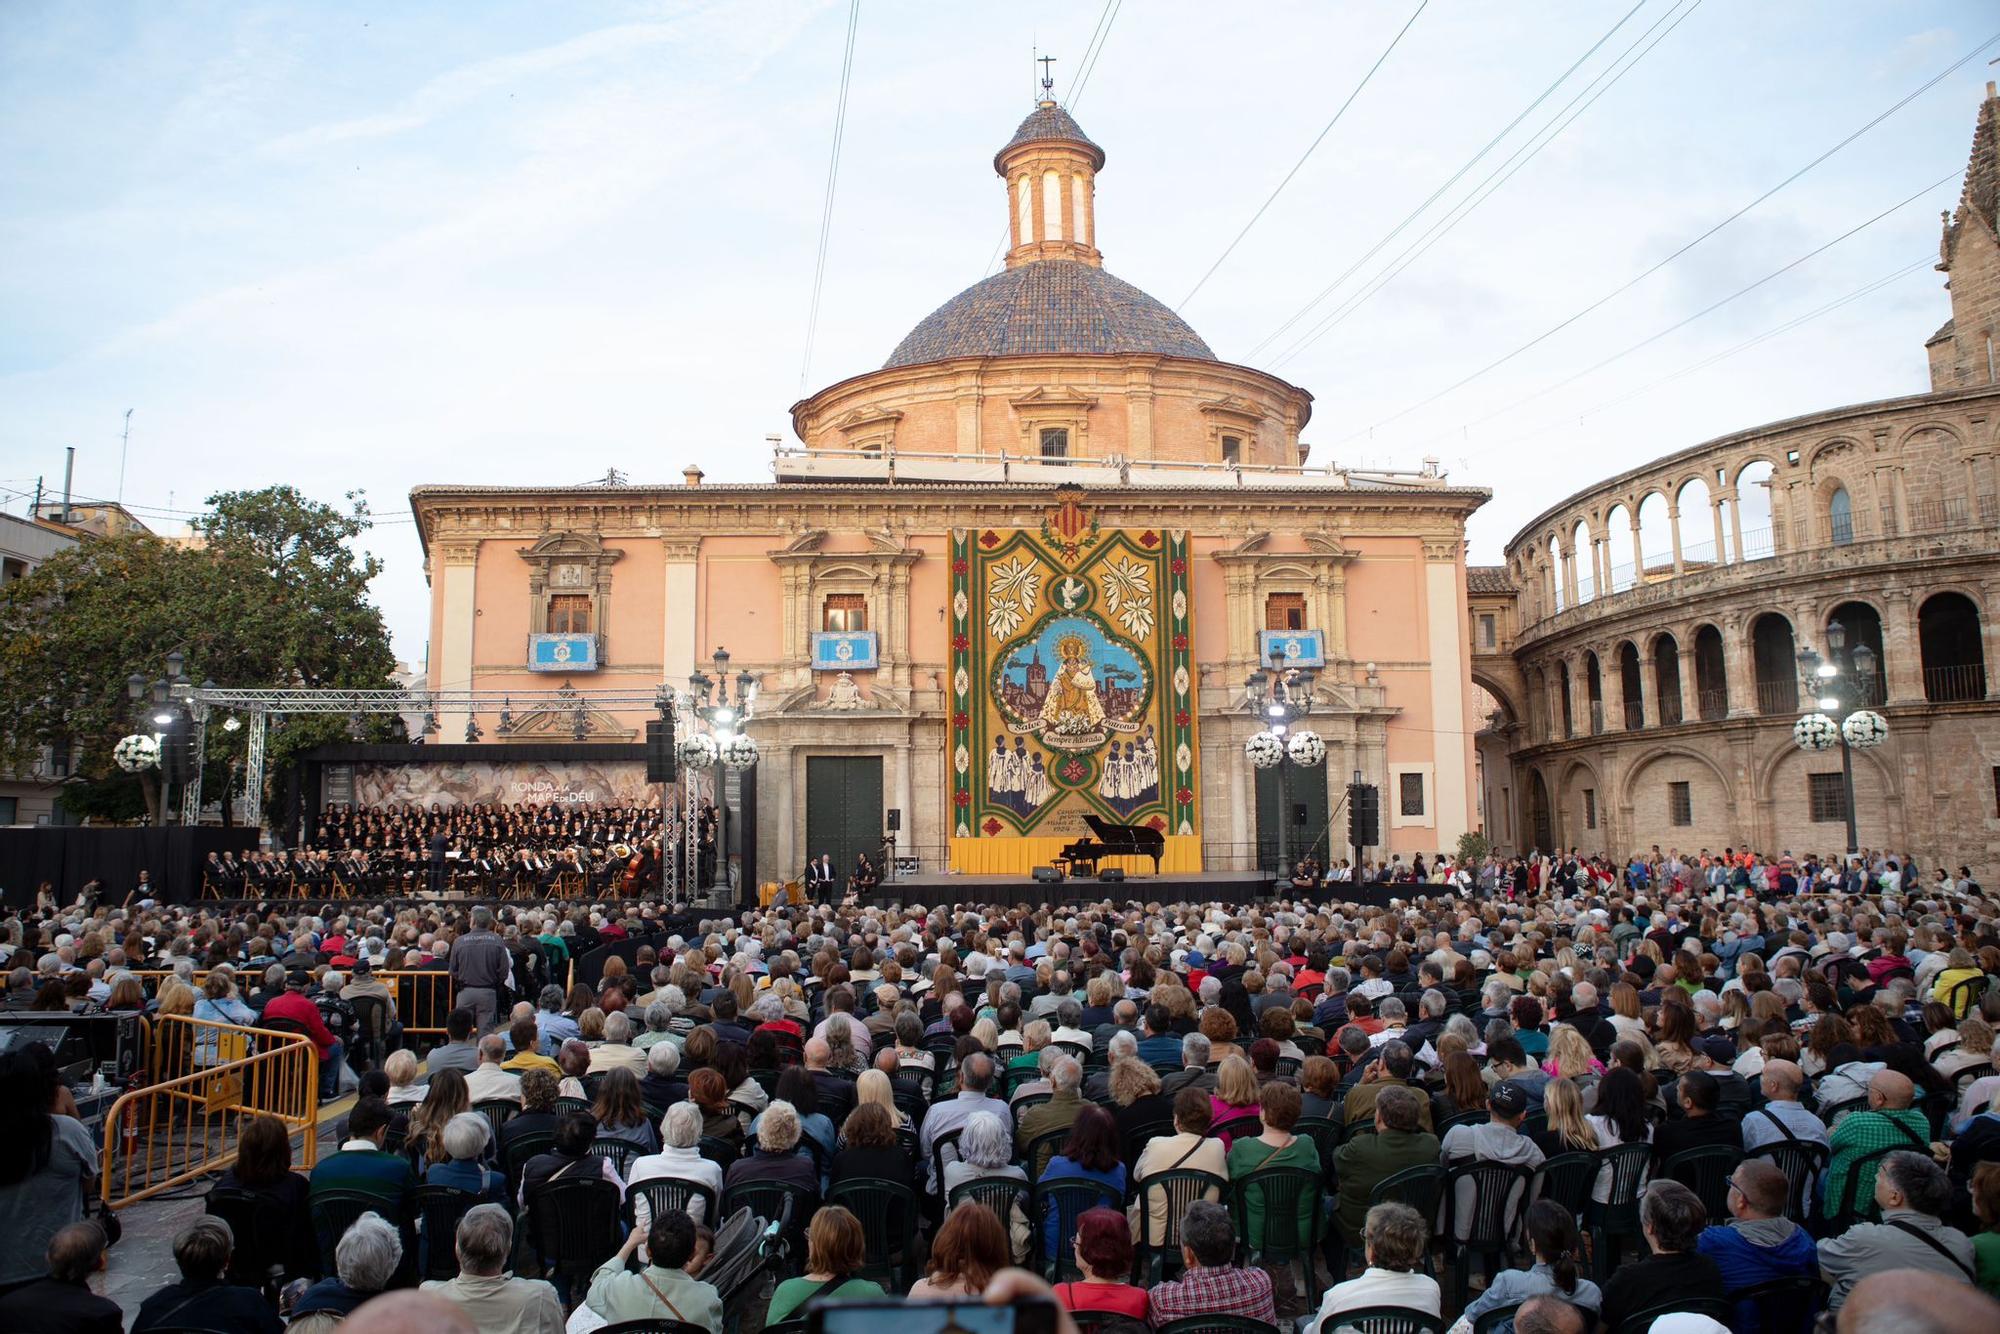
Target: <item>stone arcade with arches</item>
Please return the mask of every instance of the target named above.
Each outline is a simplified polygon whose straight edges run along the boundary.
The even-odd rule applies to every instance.
[[[1827,653],[1829,623],[1840,623],[1847,652],[1865,643],[1875,666],[1853,691],[1890,721],[1888,744],[1854,754],[1854,799],[1861,844],[1990,866],[2000,850],[2000,376],[1993,343],[2000,310],[2000,100],[1988,85],[1962,201],[1946,221],[1939,269],[1948,274],[1953,318],[1928,343],[1932,392],[1820,412],[1725,436],[1613,477],[1548,508],[1507,544],[1505,565],[1468,572],[1475,679],[1499,704],[1480,740],[1487,832],[1500,847],[1663,848],[1837,851],[1846,836],[1838,752],[1804,753],[1791,742],[1791,723],[1813,704],[1801,696],[1797,655],[1806,646]]]

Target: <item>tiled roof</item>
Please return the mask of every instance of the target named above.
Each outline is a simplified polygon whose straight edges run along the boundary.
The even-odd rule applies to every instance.
[[[1145,353],[1214,361],[1212,350],[1187,324],[1161,302],[1096,266],[1077,261],[1050,259],[1006,269],[961,292],[919,323],[885,362],[885,369],[958,358],[1070,353],[1093,354]]]
[[[1000,158],[1015,146],[1026,143],[1053,140],[1075,142],[1086,146],[1091,150],[1095,167],[1101,168],[1106,158],[1102,148],[1091,141],[1067,111],[1052,102],[1045,102],[1038,105],[1022,122],[1012,138],[995,156],[995,170],[1000,170]]]
[[[1469,566],[1467,568],[1467,582],[1468,592],[1478,594],[1502,594],[1514,592],[1515,587],[1504,566]]]

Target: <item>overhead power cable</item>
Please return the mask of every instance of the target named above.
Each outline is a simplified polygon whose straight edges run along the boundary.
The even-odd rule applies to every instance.
[[[2000,32],[1995,32],[1963,56],[1780,181],[1641,272],[1515,348],[1447,386],[1347,437],[1351,440],[1366,435],[1442,399],[1515,359],[1670,265],[1801,178],[1857,140],[2000,41]]]
[[[1542,436],[1548,431],[1573,420],[1580,425],[1585,419],[1643,396],[1689,375],[1697,373],[1773,339],[1794,331],[1888,287],[1914,273],[1934,266],[1937,257],[1930,253],[1814,309],[1789,319],[1750,338],[1574,414],[1565,413],[1491,445],[1496,449]]]
[[[1184,309],[1240,244],[1320,146],[1401,42],[1430,1],[1420,0],[1416,8],[1318,134],[1221,253],[1182,299],[1176,309]]]
[[[1475,419],[1465,425],[1477,426],[1568,386],[1672,334],[1771,282],[1956,179],[1963,173],[1955,170],[1750,283],[1617,352],[1557,382]]]
[[[1420,216],[1501,142],[1646,4],[1648,0],[1639,0],[1569,66],[1478,151],[1342,273],[1251,349],[1246,358],[1251,359],[1289,330],[1335,291],[1364,264]]]
[[[1676,0],[1676,6],[1664,13],[1522,143],[1415,240],[1350,296],[1274,360],[1273,369],[1288,363],[1345,320],[1437,244],[1534,159],[1687,19],[1702,2],[1695,0],[1680,9],[1685,0]]]
[[[847,110],[860,4],[860,0],[850,0],[850,10],[845,37],[845,45],[823,206],[815,269],[800,377],[800,392],[804,393],[807,387],[824,282],[845,118]]]

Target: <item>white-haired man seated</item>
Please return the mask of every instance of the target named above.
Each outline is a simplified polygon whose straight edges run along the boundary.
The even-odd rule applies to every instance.
[[[459,1306],[483,1334],[560,1334],[564,1327],[563,1309],[550,1283],[508,1276],[505,1271],[514,1246],[514,1222],[504,1207],[488,1203],[469,1210],[460,1221],[455,1237],[456,1253],[461,1272],[453,1279],[428,1281],[421,1288]]]

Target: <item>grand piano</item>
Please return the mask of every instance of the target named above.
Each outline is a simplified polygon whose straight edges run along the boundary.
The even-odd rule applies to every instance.
[[[1145,825],[1123,825],[1109,823],[1094,815],[1086,813],[1082,817],[1096,837],[1086,837],[1067,844],[1055,859],[1067,875],[1095,874],[1099,859],[1123,856],[1149,856],[1152,861],[1154,875],[1158,874],[1160,861],[1164,852],[1164,833]]]

